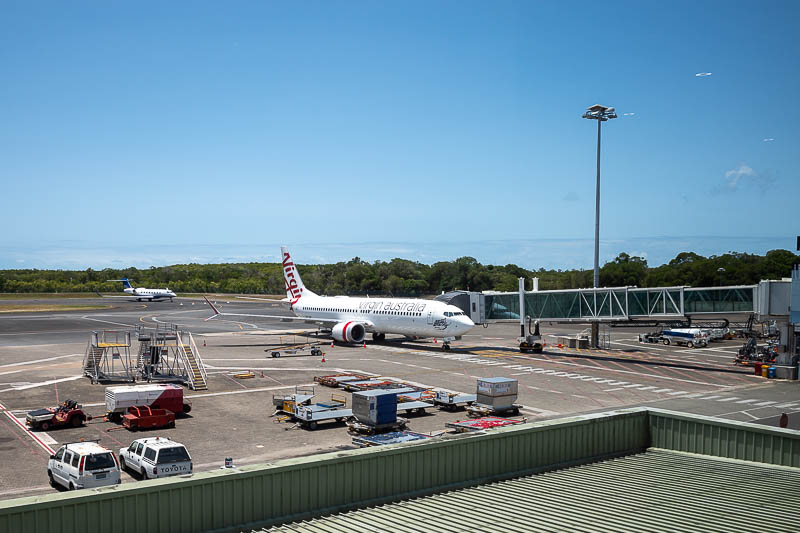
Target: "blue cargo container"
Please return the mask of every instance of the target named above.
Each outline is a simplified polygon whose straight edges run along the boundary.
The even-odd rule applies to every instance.
[[[397,394],[395,391],[377,390],[372,390],[353,393],[352,402],[352,407],[353,415],[361,422],[370,425],[394,424],[397,419]]]

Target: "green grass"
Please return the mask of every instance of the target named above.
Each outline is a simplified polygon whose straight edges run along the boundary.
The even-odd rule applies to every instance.
[[[20,300],[43,299],[83,298],[96,298],[98,294],[91,292],[77,292],[75,293],[0,293],[0,300]]]
[[[64,311],[75,311],[92,310],[107,309],[111,307],[110,305],[71,305],[49,304],[0,304],[0,313],[33,312]]]

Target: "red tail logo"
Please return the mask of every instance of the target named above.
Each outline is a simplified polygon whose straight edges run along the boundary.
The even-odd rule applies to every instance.
[[[291,294],[290,306],[295,305],[302,295],[303,289],[299,284],[295,276],[296,268],[288,252],[285,252],[282,263],[283,267],[287,294]]]

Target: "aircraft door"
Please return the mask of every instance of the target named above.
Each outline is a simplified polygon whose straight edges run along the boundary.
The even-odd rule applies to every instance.
[[[433,322],[432,312],[429,311],[427,315],[427,324],[432,326]]]

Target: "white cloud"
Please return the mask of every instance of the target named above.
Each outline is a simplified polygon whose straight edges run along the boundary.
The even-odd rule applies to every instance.
[[[705,77],[710,76],[713,74],[710,72],[702,72],[694,74],[697,77]]]
[[[765,138],[764,137],[763,142],[771,142],[775,140],[774,138]]]
[[[565,194],[562,198],[562,200],[569,202],[573,202],[578,201],[580,197],[577,193],[573,191],[569,191],[569,192]]]
[[[753,169],[744,163],[741,163],[738,168],[726,171],[725,174],[725,181],[728,187],[733,190],[737,189],[744,179],[749,178],[756,177],[757,175]]]

